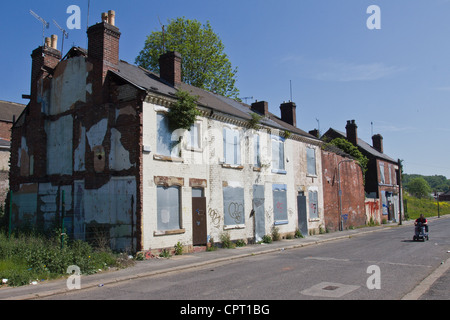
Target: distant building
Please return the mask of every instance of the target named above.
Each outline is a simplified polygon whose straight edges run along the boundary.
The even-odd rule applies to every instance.
[[[438,197],[439,201],[450,201],[450,190],[447,191],[442,193],[440,193]]]
[[[23,111],[26,106],[22,104],[4,101],[0,101],[0,206],[3,206],[6,196],[6,194],[9,189],[10,148],[11,142],[11,128],[13,124],[14,119],[17,119]]]

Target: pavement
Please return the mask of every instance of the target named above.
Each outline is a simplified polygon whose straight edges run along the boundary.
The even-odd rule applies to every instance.
[[[180,255],[169,258],[155,258],[143,261],[136,261],[136,264],[125,269],[101,272],[91,275],[81,276],[80,280],[81,288],[72,290],[85,290],[91,288],[129,280],[181,271],[233,260],[241,259],[251,256],[271,253],[279,251],[326,243],[327,242],[345,239],[364,234],[381,231],[388,227],[404,227],[411,226],[415,221],[405,221],[399,226],[395,223],[372,227],[368,227],[310,236],[303,238],[276,241],[269,244],[254,244],[234,249],[218,249],[214,251],[206,251]],[[0,300],[30,300],[42,298],[69,292],[67,284],[67,278],[57,280],[43,281],[36,284],[19,287],[0,287]],[[438,292],[444,299],[448,299],[448,292],[446,282],[450,276],[450,259],[438,268],[411,292],[402,298],[406,300],[433,299],[433,293]],[[450,218],[450,216],[442,216],[441,218]],[[445,289],[442,293],[443,283]],[[429,218],[430,221],[435,218]]]

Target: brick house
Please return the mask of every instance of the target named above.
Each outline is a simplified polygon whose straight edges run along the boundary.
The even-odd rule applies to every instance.
[[[55,43],[35,49],[32,56],[31,100],[25,111],[15,124],[13,130],[11,181],[14,226],[30,224],[42,230],[60,225],[63,218],[68,233],[75,239],[92,240],[100,237],[107,238],[114,249],[149,252],[164,248],[172,248],[179,241],[188,251],[197,245],[204,245],[213,238],[218,243],[222,234],[229,233],[232,240],[258,241],[276,225],[282,235],[294,233],[298,227],[305,234],[324,225],[323,207],[320,140],[296,127],[296,105],[291,102],[280,104],[281,118],[269,112],[267,102],[261,101],[248,105],[189,85],[181,81],[181,56],[175,52],[169,52],[160,57],[160,76],[119,59],[119,41],[121,34],[115,23],[115,13],[102,14],[102,22],[88,28],[88,50],[74,46],[63,59]],[[189,130],[169,130],[167,113],[176,100],[177,90],[187,91],[198,97],[197,104],[201,114]],[[253,112],[262,116],[257,128],[249,125]]]
[[[438,200],[441,201],[450,201],[450,190],[447,191],[442,193],[441,192],[438,196]]]
[[[18,118],[23,111],[26,105],[5,101],[0,101],[0,206],[3,206],[5,201],[7,192],[9,188],[9,167],[11,140],[11,128],[15,119]]]
[[[357,130],[357,126],[354,119],[347,122],[345,133],[331,128],[323,135],[322,139],[327,140],[331,140],[337,138],[345,138],[359,149],[369,160],[367,171],[365,177],[365,189],[366,197],[370,199],[379,199],[380,203],[381,216],[380,220],[399,221],[399,213],[402,212],[401,196],[402,190],[400,186],[400,175],[398,162],[384,153],[383,146],[383,137],[379,134],[375,134],[372,138],[372,146],[358,137]]]

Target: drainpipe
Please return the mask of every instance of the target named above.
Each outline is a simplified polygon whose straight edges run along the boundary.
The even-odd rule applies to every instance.
[[[353,160],[349,159],[345,159],[347,160],[341,160],[338,164],[338,183],[339,207],[339,215],[340,223],[339,230],[342,231],[343,231],[343,227],[342,210],[342,194],[340,176],[340,164],[344,162],[353,162]]]

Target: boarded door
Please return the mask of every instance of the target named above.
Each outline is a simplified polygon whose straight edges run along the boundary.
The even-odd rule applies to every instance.
[[[298,194],[297,198],[298,212],[298,229],[300,230],[301,234],[305,236],[308,234],[307,217],[307,212],[306,197],[303,193],[303,192]]]
[[[265,233],[265,224],[264,193],[264,185],[253,185],[253,204],[255,227],[255,242],[261,241]]]
[[[192,197],[192,204],[193,226],[193,245],[206,245],[207,241],[207,229],[206,206],[206,197]]]

